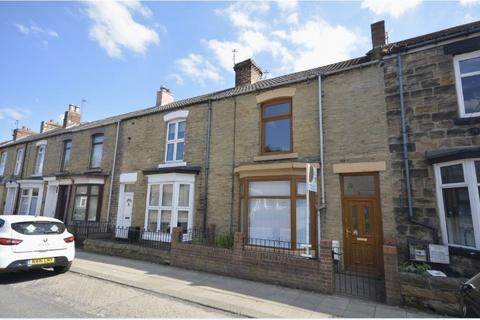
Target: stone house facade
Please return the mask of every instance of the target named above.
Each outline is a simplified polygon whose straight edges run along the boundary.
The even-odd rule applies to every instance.
[[[480,24],[476,23],[386,46],[383,22],[372,25],[372,50],[362,57],[263,81],[260,67],[251,59],[236,64],[236,87],[175,102],[171,92],[163,87],[158,91],[156,105],[149,108],[89,123],[81,123],[78,107],[70,106],[62,126],[43,122],[41,133],[35,134],[25,129],[17,129],[14,140],[0,144],[0,175],[0,212],[53,215],[67,222],[109,222],[121,228],[139,227],[149,231],[170,235],[174,227],[181,227],[183,231],[215,225],[218,232],[241,231],[252,245],[278,246],[296,250],[309,246],[316,252],[321,239],[335,240],[333,245],[343,247],[342,266],[380,274],[383,270],[382,244],[398,245],[403,260],[407,260],[409,239],[424,239],[439,243],[426,228],[413,220],[436,228],[436,234],[446,239],[439,225],[442,220],[434,171],[444,149],[462,146],[461,153],[477,156],[478,126],[474,118],[459,119],[452,54],[451,43],[467,39],[455,33],[469,31],[468,41],[472,39]],[[397,52],[402,49],[406,113],[409,127],[408,141],[414,217],[408,215],[403,162]],[[451,266],[461,274],[466,270],[463,256],[453,254]],[[446,35],[451,37],[445,44],[438,39]],[[431,45],[422,44],[432,39],[439,41]],[[474,261],[469,258],[470,272],[474,269]],[[474,183],[469,175],[469,192]],[[462,48],[472,46],[469,41]],[[479,218],[478,212],[471,215]]]

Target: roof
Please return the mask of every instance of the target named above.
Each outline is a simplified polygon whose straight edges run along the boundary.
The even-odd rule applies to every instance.
[[[457,26],[430,33],[415,37],[392,43],[386,45],[386,49],[390,52],[397,51],[401,48],[417,45],[421,44],[428,41],[444,38],[445,37],[458,35],[466,33],[475,33],[480,31],[480,21],[476,21],[474,22]]]
[[[74,132],[81,131],[97,127],[113,124],[119,121],[192,105],[236,96],[299,82],[333,72],[338,72],[367,63],[371,60],[369,52],[364,56],[307,70],[259,81],[255,83],[235,87],[211,93],[177,101],[159,107],[155,106],[95,121],[84,123],[74,127],[54,129],[44,133],[37,134],[24,138],[20,141],[9,141],[0,145],[0,147],[4,147],[37,140],[70,132]],[[419,45],[424,42],[450,36],[460,35],[466,33],[474,33],[480,31],[480,21],[470,23],[450,28],[393,43],[386,45],[386,49],[391,53],[402,48],[415,45]]]

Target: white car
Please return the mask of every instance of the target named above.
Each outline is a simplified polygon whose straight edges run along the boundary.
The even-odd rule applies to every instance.
[[[65,225],[60,220],[52,218],[40,216],[16,215],[0,215],[0,272],[6,272],[51,267],[58,273],[63,273],[69,270],[75,255],[75,249],[74,236],[66,230]]]

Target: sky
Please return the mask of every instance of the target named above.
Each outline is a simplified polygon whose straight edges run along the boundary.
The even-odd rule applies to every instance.
[[[371,48],[370,23],[384,19],[389,42],[397,41],[480,19],[480,0],[438,1],[410,0],[308,1],[233,2],[219,1],[182,1],[141,2],[132,0],[125,2],[95,1],[71,2],[0,2],[0,141],[10,140],[13,128],[24,125],[38,132],[42,120],[61,120],[70,103],[81,105],[82,121],[90,121],[153,106],[160,86],[168,87],[178,100],[232,87],[234,83],[233,62],[233,48],[236,62],[252,57],[261,67],[267,78],[316,67],[363,55]]]

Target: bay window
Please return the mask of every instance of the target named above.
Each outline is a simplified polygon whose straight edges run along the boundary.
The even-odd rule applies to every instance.
[[[173,227],[182,227],[183,233],[187,233],[188,229],[192,228],[193,218],[194,180],[193,176],[185,174],[174,174],[154,175],[149,177],[146,213],[145,222],[145,228],[147,232],[160,232],[166,234],[171,234]],[[148,238],[148,233],[143,236]]]
[[[435,173],[438,205],[439,209],[443,240],[445,244],[462,247],[480,249],[480,159],[471,160],[454,161],[435,165]]]
[[[454,61],[457,94],[461,117],[465,117],[480,116],[480,51],[477,51],[455,56]]]
[[[95,185],[77,185],[75,190],[74,207],[72,221],[98,221],[100,213],[101,207],[101,198],[103,187],[102,185]]]
[[[35,215],[39,206],[39,202],[40,188],[29,187],[25,188],[21,188],[20,196],[19,215]]]
[[[247,234],[250,244],[256,244],[290,248],[300,248],[302,244],[310,244],[310,216],[308,212],[306,200],[306,186],[304,178],[299,178],[291,177],[265,180],[257,178],[245,178],[241,185],[240,202],[240,227],[243,232]]]

